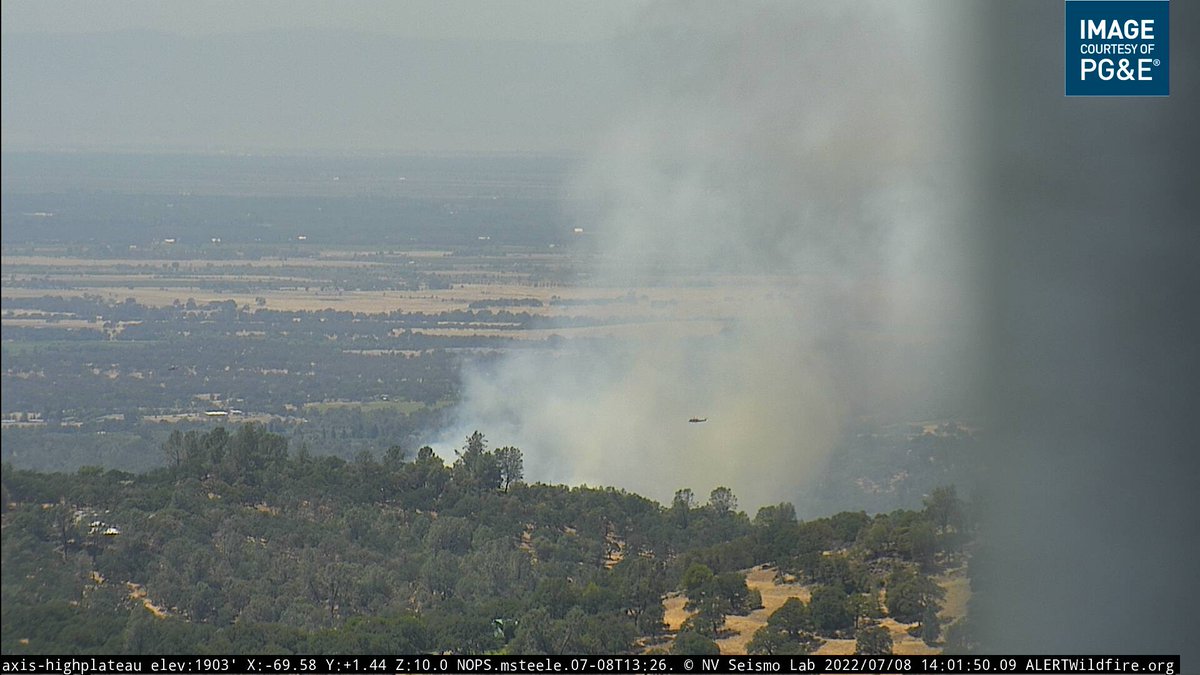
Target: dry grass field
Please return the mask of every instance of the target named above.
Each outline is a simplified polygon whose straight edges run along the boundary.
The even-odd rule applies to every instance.
[[[23,298],[99,296],[113,303],[130,298],[145,306],[164,307],[193,300],[200,304],[231,300],[251,310],[314,311],[327,309],[375,314],[395,312],[432,314],[472,309],[471,304],[491,301],[538,300],[542,306],[486,306],[482,308],[552,318],[565,317],[606,322],[612,326],[564,327],[550,332],[526,330],[523,339],[543,339],[550,336],[627,336],[659,331],[668,323],[683,335],[702,335],[721,330],[721,321],[740,315],[756,303],[786,301],[789,285],[768,277],[721,277],[698,280],[680,275],[667,285],[627,287],[549,285],[530,283],[527,274],[505,271],[511,257],[472,259],[469,263],[441,252],[411,252],[402,254],[425,265],[424,274],[455,276],[450,288],[434,290],[339,290],[322,278],[340,270],[361,273],[364,268],[394,266],[398,263],[364,259],[360,253],[328,251],[318,258],[244,260],[98,259],[36,255],[3,256],[6,284],[0,288],[0,301]],[[482,326],[479,330],[451,328],[431,334],[510,337],[518,331],[500,331]],[[44,326],[35,313],[24,309],[20,315],[4,313],[4,326]],[[95,327],[57,322],[58,327]],[[547,260],[552,256],[527,256],[523,259]]]
[[[634,290],[638,299],[633,302],[605,302],[601,304],[567,304],[573,302],[609,301],[630,292],[629,288],[567,287],[539,287],[513,283],[456,284],[454,288],[442,290],[373,290],[353,291],[286,289],[270,289],[225,292],[197,286],[127,285],[132,279],[124,276],[119,280],[96,276],[77,275],[63,281],[64,288],[47,289],[5,286],[0,291],[0,298],[73,297],[96,295],[118,302],[130,298],[146,306],[164,307],[191,299],[199,303],[233,300],[238,304],[256,308],[256,298],[266,299],[265,308],[286,311],[314,311],[328,309],[368,313],[385,313],[394,311],[436,313],[469,309],[473,301],[537,299],[543,303],[543,307],[487,307],[495,311],[506,310],[543,316],[579,316],[609,318],[667,317],[678,318],[718,318],[729,315],[745,305],[747,300],[768,292],[764,287],[716,288],[659,287]],[[239,282],[248,281],[246,277],[237,277]],[[561,305],[551,301],[567,301]]]
[[[136,267],[158,272],[163,268],[178,264],[180,270],[197,270],[226,267],[277,269],[289,267],[338,267],[378,265],[383,263],[363,258],[352,252],[326,252],[321,257],[263,258],[252,260],[228,259],[194,259],[172,258],[128,259],[114,258],[86,258],[66,256],[31,255],[0,255],[0,266],[11,268],[15,266],[57,268],[70,267],[100,269],[108,269],[120,267]],[[429,252],[400,252],[396,256],[419,257],[444,257],[448,252]]]
[[[793,596],[807,603],[811,597],[811,590],[807,585],[779,581],[774,567],[758,566],[746,572],[747,587],[761,593],[763,607],[745,616],[727,616],[725,626],[729,634],[716,641],[723,655],[742,655],[747,653],[747,647],[755,631],[766,625],[770,615]],[[963,568],[955,568],[935,578],[937,582],[946,592],[942,610],[939,614],[944,626],[964,616],[970,595],[969,585]],[[914,655],[939,653],[941,649],[927,645],[917,637],[907,634],[913,624],[902,624],[890,618],[885,618],[879,623],[892,634],[894,654]],[[685,608],[686,597],[678,593],[671,593],[664,600],[664,620],[670,632],[677,632],[690,614]],[[814,653],[822,655],[846,655],[855,653],[855,640],[828,640]]]
[[[747,586],[753,590],[758,590],[762,597],[763,607],[746,616],[726,616],[726,627],[735,633],[716,642],[724,654],[747,654],[747,645],[759,627],[765,626],[770,615],[781,607],[790,597],[795,597],[806,603],[811,599],[810,589],[802,584],[792,583],[783,583],[778,580],[775,568],[761,566],[752,569],[746,574]]]

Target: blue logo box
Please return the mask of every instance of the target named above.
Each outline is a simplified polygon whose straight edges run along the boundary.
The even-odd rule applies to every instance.
[[[1065,92],[1067,96],[1169,96],[1169,0],[1065,0]]]

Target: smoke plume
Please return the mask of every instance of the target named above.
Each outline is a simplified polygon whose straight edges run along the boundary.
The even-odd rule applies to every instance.
[[[646,289],[684,288],[717,297],[713,307],[682,303],[672,320],[624,339],[570,341],[555,349],[523,351],[465,373],[465,397],[444,442],[454,444],[476,427],[498,442],[525,449],[527,479],[620,486],[662,500],[683,486],[703,495],[718,484],[731,487],[746,508],[791,499],[817,476],[848,426],[866,412],[908,414],[947,370],[946,351],[953,332],[947,319],[962,306],[952,226],[963,204],[961,155],[953,112],[942,103],[952,75],[937,37],[947,16],[920,5],[786,3],[721,5],[656,5],[622,46],[629,94],[611,128],[570,182],[570,203],[580,205],[572,220],[594,239],[596,267],[588,275],[596,287],[646,300]],[[688,424],[692,416],[709,418],[704,424]]]

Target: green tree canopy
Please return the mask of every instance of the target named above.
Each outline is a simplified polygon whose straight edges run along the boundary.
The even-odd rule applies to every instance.
[[[717,644],[709,637],[693,631],[685,630],[678,634],[671,648],[671,654],[690,655],[720,655],[720,650]]]
[[[893,647],[893,641],[889,631],[878,624],[862,628],[857,633],[856,638],[855,655],[891,655]]]

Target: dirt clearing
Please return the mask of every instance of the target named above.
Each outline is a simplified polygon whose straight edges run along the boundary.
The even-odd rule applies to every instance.
[[[746,571],[747,586],[761,594],[763,607],[745,616],[726,615],[725,628],[727,634],[716,641],[723,655],[744,655],[755,631],[766,625],[769,617],[790,598],[795,597],[806,603],[811,600],[811,587],[789,580],[779,580],[775,567],[759,566]],[[947,593],[940,614],[944,627],[964,616],[970,595],[969,585],[964,568],[958,567],[934,578]],[[939,647],[926,645],[920,638],[907,633],[917,624],[903,624],[891,618],[884,618],[879,623],[891,633],[893,641],[893,653],[907,655],[936,654],[942,652]],[[664,600],[664,620],[670,632],[678,632],[690,613],[685,608],[687,597],[678,592],[667,595]],[[815,653],[821,655],[849,655],[855,652],[855,639],[825,639],[824,643]],[[882,593],[879,604],[883,604]]]

